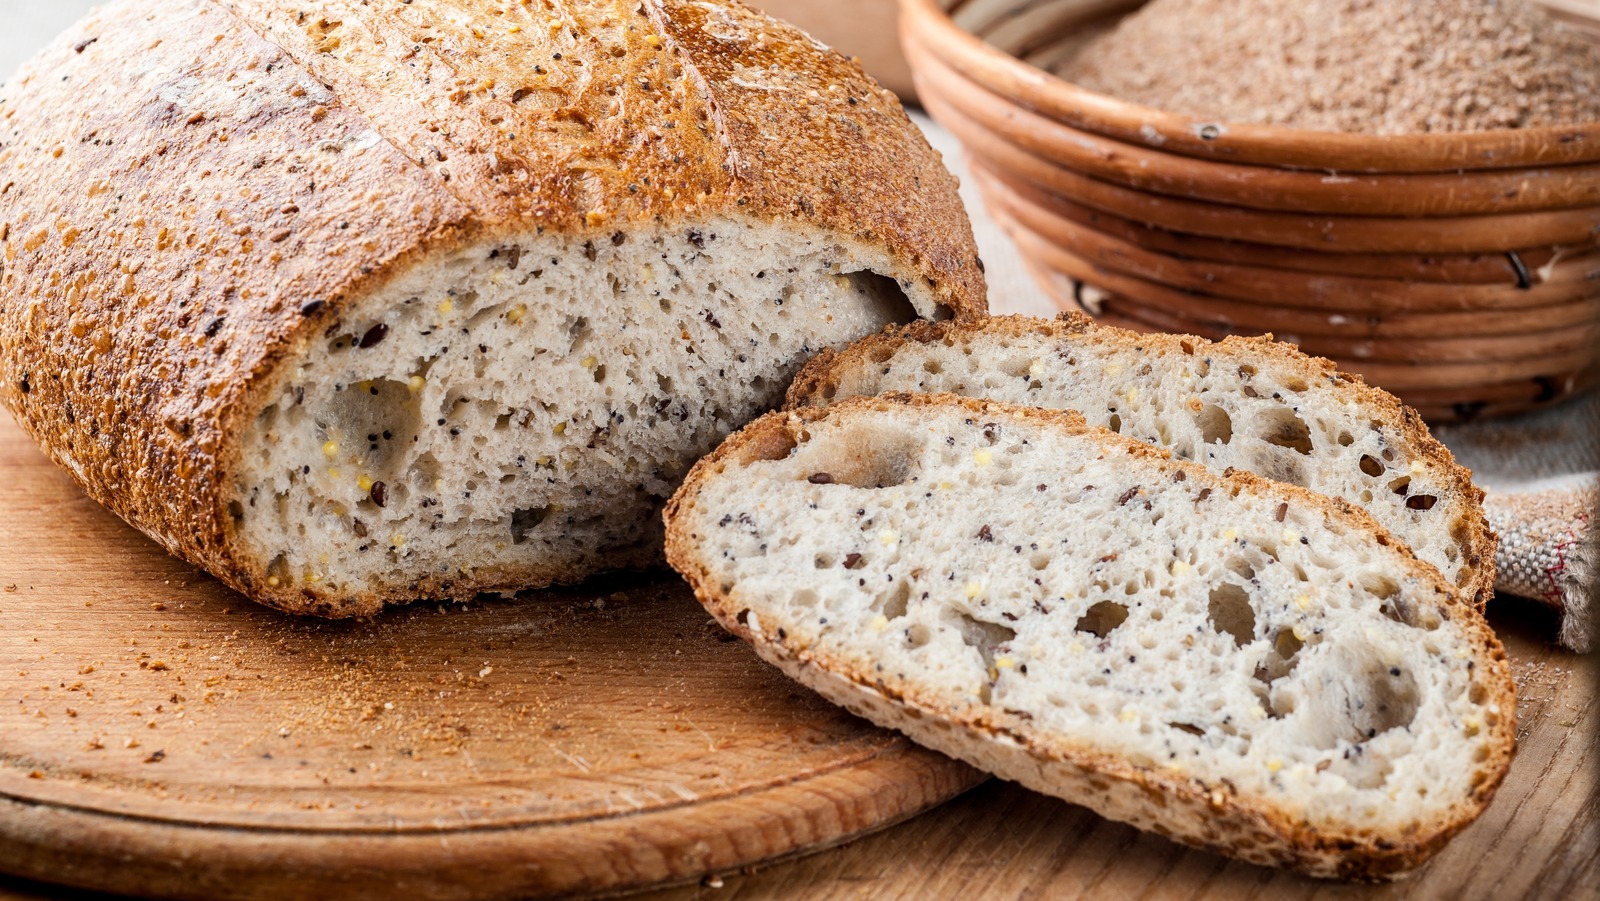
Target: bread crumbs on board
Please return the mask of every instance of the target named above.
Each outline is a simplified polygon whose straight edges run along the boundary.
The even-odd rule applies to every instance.
[[[1600,44],[1520,0],[1154,0],[1060,66],[1056,74],[1089,89],[1168,111],[1227,121],[1379,135],[1462,132],[1600,122]]]

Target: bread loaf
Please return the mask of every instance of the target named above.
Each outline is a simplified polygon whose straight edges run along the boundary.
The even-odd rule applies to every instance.
[[[822,405],[845,397],[889,391],[948,392],[1034,406],[1080,410],[1091,423],[1152,444],[1217,471],[1235,468],[1311,489],[1362,508],[1482,607],[1494,593],[1496,538],[1482,510],[1483,493],[1412,409],[1320,358],[1312,358],[1269,338],[1231,338],[1218,342],[1182,335],[1146,334],[1099,325],[1082,314],[1064,314],[1056,320],[1001,316],[968,324],[925,324],[890,330],[837,353],[825,350],[803,370],[789,393],[790,406]]]
[[[890,395],[764,416],[699,463],[667,507],[667,555],[718,621],[786,673],[861,715],[996,774],[1191,845],[1324,877],[1385,880],[1420,864],[1484,809],[1505,774],[1514,746],[1514,685],[1502,648],[1476,608],[1366,515],[1339,501],[1244,473],[1219,474],[1084,422],[1080,415],[955,397]]]
[[[948,317],[982,309],[983,281],[954,182],[893,98],[839,55],[733,0],[428,1],[118,0],[72,28],[0,91],[0,397],[42,447],[94,497],[163,544],[251,597],[286,610],[332,616],[369,614],[389,602],[526,588],[660,560],[659,507],[691,463],[731,430],[774,403],[808,355],[914,317]]]

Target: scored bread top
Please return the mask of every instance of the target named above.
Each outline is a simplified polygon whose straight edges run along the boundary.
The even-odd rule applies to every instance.
[[[1189,335],[1139,333],[1098,324],[1083,314],[1069,313],[1052,320],[1018,316],[997,316],[966,323],[923,323],[891,328],[842,350],[821,352],[797,377],[788,394],[789,407],[826,405],[837,398],[888,391],[949,392],[1009,402],[1080,410],[1092,425],[1102,425],[1217,469],[1238,468],[1338,497],[1365,509],[1482,607],[1494,593],[1496,538],[1482,509],[1483,493],[1445,447],[1432,437],[1419,415],[1391,395],[1271,337],[1233,337],[1217,342]]]
[[[792,221],[886,248],[919,295],[959,316],[983,308],[982,275],[953,179],[893,98],[854,65],[795,30],[728,0],[560,0],[531,4],[483,0],[258,2],[254,0],[120,0],[77,23],[0,89],[0,234],[6,258],[0,285],[0,398],[31,434],[101,502],[183,555],[219,572],[230,569],[226,474],[258,389],[276,364],[321,335],[347,304],[432,255],[507,233],[556,230],[605,238],[634,226],[683,218]]]
[[[1321,876],[1389,879],[1421,863],[1482,811],[1506,772],[1514,746],[1515,690],[1503,650],[1477,610],[1366,515],[1343,502],[1242,472],[1218,474],[1084,422],[1078,414],[955,397],[889,394],[763,417],[699,463],[667,508],[668,558],[718,620],[785,671],[850,709],[982,768],[1184,842]]]

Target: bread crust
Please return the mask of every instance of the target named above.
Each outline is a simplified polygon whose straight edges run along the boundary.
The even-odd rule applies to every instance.
[[[1087,424],[1076,411],[1025,407],[952,395],[889,393],[875,397],[853,397],[824,408],[803,407],[770,413],[735,434],[696,465],[665,509],[667,558],[718,622],[787,674],[849,710],[980,768],[1177,841],[1264,865],[1286,867],[1318,877],[1377,882],[1399,879],[1434,855],[1490,803],[1515,755],[1515,685],[1505,651],[1478,609],[1368,515],[1344,501],[1233,469],[1220,475],[1197,464],[1175,460],[1163,450]],[[1402,837],[1318,831],[1273,808],[1252,804],[1224,780],[1215,784],[1152,767],[1142,767],[1069,739],[1030,734],[1022,719],[988,708],[971,717],[924,698],[911,680],[855,666],[791,637],[752,630],[729,595],[711,577],[688,522],[702,485],[737,459],[784,457],[810,423],[860,410],[893,411],[948,405],[963,407],[977,417],[1005,416],[1074,434],[1091,433],[1111,448],[1187,471],[1192,479],[1216,478],[1241,492],[1269,490],[1375,535],[1376,540],[1429,573],[1442,613],[1464,628],[1488,703],[1498,703],[1500,717],[1486,727],[1494,738],[1470,797],[1446,816]]]
[[[94,12],[55,41],[0,91],[0,398],[29,434],[95,498],[166,547],[256,599],[296,612],[347,616],[418,596],[453,597],[572,578],[539,568],[339,598],[265,586],[263,565],[240,552],[228,503],[242,433],[278,369],[336,324],[350,305],[415,264],[466,245],[539,230],[604,237],[638,226],[729,217],[790,221],[883,248],[958,318],[983,310],[983,279],[954,180],[892,97],[849,62],[793,29],[727,0],[596,0],[505,6],[480,0],[429,3],[223,0],[120,0]]]
[[[842,373],[863,369],[876,359],[908,343],[928,345],[949,342],[964,334],[987,334],[1003,337],[1036,334],[1052,340],[1107,345],[1143,354],[1157,355],[1220,352],[1241,360],[1268,360],[1299,370],[1309,382],[1330,384],[1373,413],[1373,418],[1404,438],[1415,456],[1436,466],[1443,480],[1455,485],[1471,503],[1464,512],[1469,524],[1460,543],[1463,570],[1467,575],[1459,587],[1481,610],[1493,596],[1496,577],[1495,555],[1499,541],[1482,508],[1484,492],[1472,482],[1472,472],[1458,463],[1451,452],[1432,436],[1420,414],[1389,393],[1365,383],[1361,376],[1341,372],[1333,361],[1304,354],[1296,346],[1275,340],[1269,335],[1258,337],[1232,336],[1216,342],[1195,335],[1137,332],[1101,324],[1083,313],[1065,312],[1052,319],[1010,315],[986,317],[959,322],[920,322],[891,327],[838,351],[824,349],[798,373],[786,396],[786,410],[830,404]]]

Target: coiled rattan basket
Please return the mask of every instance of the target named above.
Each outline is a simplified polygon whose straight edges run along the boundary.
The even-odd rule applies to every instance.
[[[1087,91],[1049,73],[1089,36],[1139,6],[1139,0],[902,0],[902,36],[922,101],[932,115],[961,139],[991,211],[1019,244],[1035,275],[1059,306],[1084,309],[1114,324],[1204,335],[1272,333],[1400,395],[1434,422],[1510,412],[1548,403],[1600,382],[1600,125],[1411,136],[1370,136],[1198,120]]]

